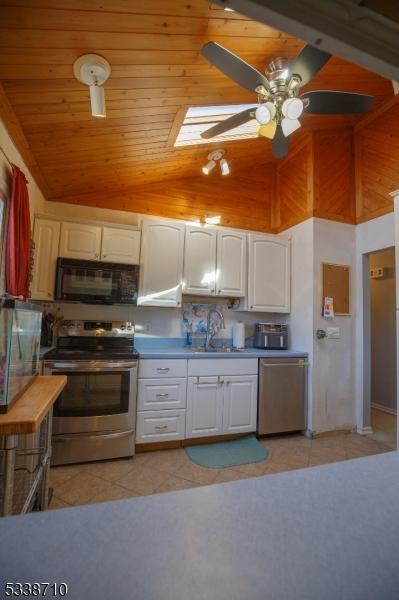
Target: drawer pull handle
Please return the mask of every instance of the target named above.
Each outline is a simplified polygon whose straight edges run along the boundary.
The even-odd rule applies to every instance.
[[[161,397],[165,398],[169,396],[169,394],[167,393],[160,393],[156,394],[156,397],[160,397],[161,399]]]
[[[164,426],[155,426],[155,429],[158,430],[164,430],[168,429],[168,426],[166,425],[162,425]]]
[[[164,367],[160,367],[162,368],[157,368],[157,371],[160,372],[166,372],[170,371],[170,368]]]

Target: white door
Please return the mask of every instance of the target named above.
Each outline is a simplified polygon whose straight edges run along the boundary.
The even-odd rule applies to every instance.
[[[143,222],[140,267],[140,285],[138,301],[138,305],[181,307],[183,268],[184,225],[174,222],[149,220]]]
[[[248,278],[248,305],[250,311],[285,313],[290,312],[290,241],[279,237],[257,234],[249,234],[249,255]]]
[[[130,264],[139,264],[140,258],[140,240],[141,236],[140,231],[120,228],[103,227],[102,236],[101,261]]]
[[[184,293],[188,294],[205,295],[211,295],[215,294],[216,284],[215,278],[216,258],[216,240],[217,234],[215,230],[188,226],[186,227],[184,260]]]
[[[247,237],[245,233],[222,231],[218,231],[217,236],[216,290],[217,295],[224,295],[242,297],[246,295],[247,263],[246,259],[247,255],[246,249]]]
[[[223,397],[223,385],[217,376],[210,377],[188,377],[187,398],[186,425],[186,438],[192,438],[218,435],[222,433]]]
[[[54,296],[56,269],[56,263],[58,255],[58,251],[61,225],[58,221],[42,219],[36,219],[35,221],[33,238],[34,242],[34,252],[33,275],[30,291],[30,298],[40,300],[53,300]]]
[[[63,222],[61,225],[61,232],[59,252],[59,256],[67,258],[94,260],[100,260],[101,237],[102,229],[100,226],[85,224],[81,223]]]
[[[257,412],[257,375],[252,375],[244,376],[228,376],[224,377],[224,392],[223,415],[223,433],[229,433],[250,432],[256,430]]]

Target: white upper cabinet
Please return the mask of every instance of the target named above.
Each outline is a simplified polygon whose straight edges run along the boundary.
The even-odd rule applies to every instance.
[[[248,309],[251,311],[285,313],[290,312],[290,241],[279,237],[257,234],[249,234],[249,241],[248,297]]]
[[[161,306],[168,306],[172,307],[181,306],[183,269],[184,225],[177,222],[144,220],[143,224],[140,266],[140,285],[138,301],[138,305]]]
[[[214,229],[187,226],[185,236],[184,265],[184,293],[188,294],[203,295],[211,295],[216,293],[216,246],[217,234]]]
[[[139,264],[140,260],[140,231],[128,229],[116,228],[105,226],[103,227],[102,236],[101,260],[107,262],[134,264]]]
[[[247,254],[246,250],[247,236],[245,233],[224,231],[217,231],[216,281],[216,293],[222,295],[229,295],[238,297],[242,297],[246,295],[247,264]]]
[[[101,247],[102,227],[100,226],[81,223],[63,222],[61,225],[61,232],[59,252],[59,256],[67,258],[95,260],[100,260]]]
[[[33,276],[30,291],[30,298],[40,300],[54,300],[55,276],[60,234],[60,223],[57,221],[38,218],[35,221],[33,238],[34,244],[34,253]]]

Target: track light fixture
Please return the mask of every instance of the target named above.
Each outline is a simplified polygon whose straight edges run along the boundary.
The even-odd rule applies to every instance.
[[[230,174],[230,167],[228,161],[224,158],[225,151],[221,149],[210,152],[208,156],[208,163],[202,167],[202,171],[205,175],[209,175],[211,171],[215,168],[217,162],[219,161],[220,169],[222,175],[225,176]]]
[[[106,82],[109,77],[111,72],[111,68],[108,62],[102,56],[94,54],[87,54],[79,57],[75,62],[73,66],[74,76],[80,81],[86,85],[88,85],[90,90],[91,112],[93,117],[106,117],[105,97],[102,85]]]

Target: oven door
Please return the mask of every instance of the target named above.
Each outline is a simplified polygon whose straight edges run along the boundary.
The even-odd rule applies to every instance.
[[[45,374],[67,375],[69,381],[54,405],[53,433],[56,434],[135,430],[137,384],[137,361],[120,362],[112,361],[46,361],[45,366]]]

